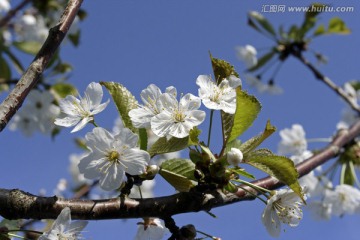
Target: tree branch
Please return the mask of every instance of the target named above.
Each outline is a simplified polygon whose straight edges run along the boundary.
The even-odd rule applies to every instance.
[[[219,190],[215,190],[202,193],[193,191],[178,193],[170,196],[145,199],[115,198],[111,199],[97,200],[64,199],[55,197],[40,197],[16,189],[14,190],[0,189],[0,215],[8,219],[55,219],[64,207],[69,206],[71,209],[73,219],[91,220],[129,218],[156,217],[165,219],[174,215],[183,213],[203,211],[208,211],[213,208],[219,207],[246,200],[255,200],[254,195],[247,193],[250,191],[255,194],[259,194],[253,189],[243,185],[236,194],[228,193],[226,194]],[[297,166],[300,178],[337,155],[342,147],[360,134],[360,119],[348,130],[340,130],[329,145],[317,154]],[[251,183],[269,189],[275,189],[284,185],[273,177],[267,177]]]
[[[36,84],[41,76],[47,65],[60,45],[72,23],[80,7],[83,0],[69,0],[66,8],[58,24],[54,27],[50,29],[47,39],[29,67],[25,72],[15,87],[7,97],[0,105],[0,132],[4,129],[16,112],[21,106],[26,97],[30,91]]]
[[[294,52],[292,52],[292,55],[299,60],[314,74],[315,78],[323,82],[336,93],[342,98],[350,105],[352,109],[358,113],[360,113],[360,108],[358,104],[353,102],[347,93],[340,87],[339,87],[329,78],[324,75],[313,65],[298,51]]]

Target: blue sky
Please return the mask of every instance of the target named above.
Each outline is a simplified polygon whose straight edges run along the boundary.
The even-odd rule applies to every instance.
[[[204,1],[124,1],[108,0],[106,1],[84,1],[83,7],[88,13],[88,18],[81,24],[82,34],[80,47],[76,49],[67,44],[63,48],[62,55],[63,59],[73,64],[74,68],[70,81],[82,92],[91,81],[115,81],[125,85],[137,98],[141,90],[153,82],[163,89],[171,84],[178,88],[178,92],[197,94],[196,77],[201,74],[212,74],[209,51],[216,57],[224,59],[232,63],[243,79],[245,65],[236,58],[234,46],[251,44],[260,49],[268,49],[273,43],[246,25],[246,15],[249,10],[261,11],[263,4],[274,4],[274,1]],[[310,72],[295,59],[290,59],[282,67],[275,80],[285,91],[280,96],[260,95],[244,83],[243,88],[256,95],[262,104],[262,111],[255,123],[240,139],[245,140],[262,131],[268,118],[279,130],[288,127],[297,122],[303,125],[308,138],[329,137],[336,131],[335,127],[341,116],[341,110],[345,105],[340,98],[320,82],[315,79]],[[73,137],[82,137],[92,128],[89,126],[79,132],[70,135],[70,129],[64,129],[54,142],[49,137],[38,134],[31,138],[26,138],[19,132],[12,132],[7,129],[1,133],[0,142],[3,164],[0,170],[1,187],[10,188],[18,188],[36,194],[43,187],[50,196],[60,177],[70,178],[68,170],[69,154],[79,151],[73,142]],[[360,4],[356,1],[333,1],[328,3],[337,6],[353,6],[355,10],[351,13],[323,13],[320,20],[326,24],[329,18],[336,16],[343,18],[352,31],[352,35],[320,37],[312,42],[309,48],[324,53],[329,59],[329,64],[319,66],[320,70],[340,85],[351,79],[358,79],[358,63],[360,35],[359,18]],[[200,230],[227,239],[271,239],[261,223],[261,214],[265,206],[260,201],[251,201],[212,210],[219,217],[215,219],[204,213],[186,214],[174,217],[179,226],[192,223]],[[323,222],[317,222],[311,219],[309,212],[305,210],[304,219],[297,228],[286,228],[279,239],[312,239],[321,237],[329,240],[343,238],[357,240],[360,232],[357,226],[360,216],[346,216]],[[132,239],[139,219],[131,220],[94,221],[86,228],[85,237],[92,239]],[[276,26],[283,23],[286,27],[293,23],[300,24],[303,19],[303,13],[286,13],[263,13]],[[103,127],[111,129],[117,114],[114,106],[111,102],[109,106],[97,119],[97,123]],[[172,187],[158,180],[156,192],[158,196],[173,193]],[[263,145],[275,151],[280,138],[276,133]],[[286,6],[308,6],[312,1],[275,1]],[[212,144],[215,150],[220,143],[216,141],[218,133],[215,129]],[[207,123],[200,126],[206,133]],[[314,60],[311,54],[307,54],[309,59]],[[317,148],[322,145],[309,145]],[[259,50],[260,55],[266,51]]]

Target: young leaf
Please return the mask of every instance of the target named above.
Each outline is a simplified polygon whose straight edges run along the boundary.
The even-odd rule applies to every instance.
[[[196,185],[196,181],[194,175],[195,168],[195,164],[191,161],[187,159],[173,159],[165,161],[161,164],[159,174],[168,182],[178,191],[182,192],[186,192]]]
[[[316,29],[313,34],[315,36],[319,36],[325,34],[326,34],[326,30],[324,25],[322,24],[320,25],[316,28]]]
[[[255,179],[255,176],[249,173],[243,169],[241,168],[232,168],[228,169],[235,173],[242,176],[252,179]]]
[[[349,34],[351,32],[349,28],[348,29],[345,23],[341,18],[337,17],[332,17],[334,18],[330,19],[328,29],[328,33],[341,34]]]
[[[42,45],[41,43],[33,41],[28,41],[24,42],[13,42],[13,45],[19,50],[32,55],[36,55],[39,51]]]
[[[259,13],[255,11],[251,11],[250,13],[249,11],[249,17],[253,19],[265,30],[273,36],[275,37],[276,35],[276,33],[273,27],[269,21],[262,15]]]
[[[235,139],[249,128],[253,123],[259,113],[261,109],[261,105],[259,101],[254,96],[250,95],[244,91],[237,89],[236,90],[237,97],[236,102],[236,111],[234,115],[234,119],[230,134],[227,139],[227,143]]]
[[[246,163],[255,167],[260,170],[265,172],[271,176],[276,178],[283,183],[289,186],[294,192],[298,194],[300,198],[304,201],[303,197],[302,190],[297,180],[298,178],[298,173],[294,165],[293,161],[283,156],[271,155],[264,154],[262,150],[261,151],[255,150],[249,154],[245,160],[245,164]]]
[[[261,134],[250,139],[242,144],[239,148],[242,152],[245,155],[250,152],[257,148],[262,142],[276,131],[276,128],[272,125],[271,124],[268,120],[266,126],[264,130]]]
[[[148,152],[152,156],[165,153],[173,152],[181,150],[189,146],[189,137],[182,138],[178,138],[172,137],[168,141],[166,137],[162,137],[157,140],[150,148]]]
[[[137,108],[138,104],[137,100],[135,98],[127,88],[122,85],[118,83],[112,82],[101,82],[99,83],[107,88],[115,103],[118,111],[123,121],[125,127],[129,128],[131,130],[135,133],[137,132],[137,129],[133,126],[130,118],[128,114],[131,109]]]
[[[258,69],[264,65],[270,60],[271,60],[274,55],[275,55],[276,51],[272,50],[272,51],[267,53],[258,59],[258,61],[256,65],[248,69],[246,69],[250,72],[252,72]]]
[[[211,61],[215,79],[216,79],[218,85],[224,78],[230,77],[228,76],[233,75],[239,78],[239,74],[235,71],[234,66],[233,66],[229,63],[223,60],[215,58],[214,59],[210,53],[210,55]]]
[[[72,85],[68,83],[64,83],[60,82],[51,86],[51,91],[57,95],[61,98],[65,98],[68,95],[76,95],[77,93],[77,89]]]

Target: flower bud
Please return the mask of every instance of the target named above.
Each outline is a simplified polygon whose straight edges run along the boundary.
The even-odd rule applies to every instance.
[[[243,158],[243,154],[239,149],[235,148],[231,148],[231,149],[227,154],[227,162],[231,165],[236,166],[240,163],[242,162]]]

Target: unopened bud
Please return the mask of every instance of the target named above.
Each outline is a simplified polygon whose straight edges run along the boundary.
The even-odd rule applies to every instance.
[[[242,162],[243,158],[243,154],[240,149],[235,148],[231,148],[231,149],[227,154],[227,162],[231,165],[236,166],[240,163]]]

